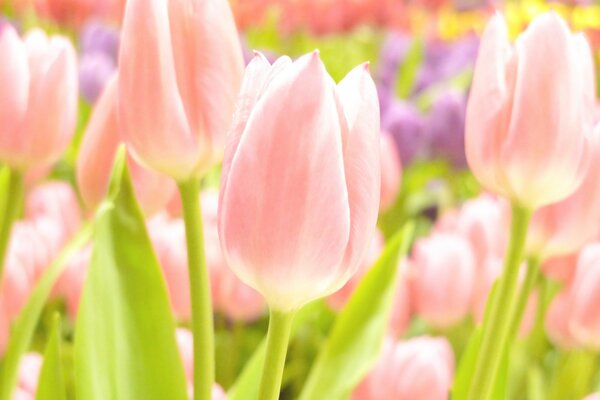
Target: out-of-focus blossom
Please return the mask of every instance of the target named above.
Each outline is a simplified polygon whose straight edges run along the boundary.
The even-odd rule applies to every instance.
[[[562,200],[574,192],[580,183],[588,167],[590,155],[588,147],[595,82],[591,52],[584,36],[572,34],[564,21],[556,13],[550,12],[535,18],[525,32],[520,35],[514,46],[510,44],[505,20],[498,14],[491,19],[483,35],[474,75],[467,111],[466,138],[466,151],[469,165],[478,179],[486,188],[526,207],[536,208]]]
[[[335,311],[341,311],[354,292],[354,291],[364,276],[369,270],[381,254],[381,252],[384,246],[384,239],[381,232],[377,231],[370,245],[369,251],[367,255],[355,275],[339,290],[327,297],[326,302]]]
[[[381,191],[380,208],[384,210],[392,205],[396,199],[400,190],[402,175],[402,166],[398,151],[393,138],[386,132],[382,132],[380,140],[381,148],[380,152],[381,162]]]
[[[80,42],[82,53],[103,53],[110,57],[113,60],[117,61],[119,46],[119,31],[110,25],[97,21],[89,21],[83,28],[80,34]]]
[[[74,48],[66,38],[59,36],[48,36],[39,29],[31,30],[22,41],[11,26],[5,25],[0,29],[0,57],[3,61],[0,65],[0,159],[10,167],[22,170],[41,165],[48,165],[58,160],[68,145],[74,132],[77,115],[77,64]]]
[[[544,259],[562,256],[578,251],[586,243],[597,236],[599,232],[600,210],[600,167],[600,123],[595,129],[590,142],[591,162],[580,186],[568,197],[560,202],[541,208],[534,213],[529,229],[527,239],[528,254]]]
[[[83,290],[83,288],[87,274],[93,250],[92,246],[88,245],[73,255],[67,264],[63,273],[56,284],[53,292],[54,296],[65,299],[67,310],[73,319],[76,318]]]
[[[404,165],[408,165],[412,162],[414,158],[422,154],[426,143],[425,128],[425,120],[423,116],[414,106],[409,103],[400,101],[393,101],[382,116],[381,123],[382,130],[390,133],[396,144],[401,159]]]
[[[570,291],[571,301],[569,313],[569,327],[573,335],[579,343],[586,347],[596,349],[600,349],[600,243],[596,242],[586,246],[581,252],[578,261],[575,277]]]
[[[578,343],[573,335],[569,324],[571,305],[572,301],[568,290],[564,290],[552,300],[545,317],[545,329],[550,340],[556,345],[564,349],[570,349],[578,347]]]
[[[176,340],[185,371],[188,388],[188,393],[190,400],[193,396],[193,375],[194,367],[193,344],[193,337],[191,332],[187,329],[181,328],[176,328]],[[212,391],[212,400],[226,400],[227,396],[223,390],[218,384],[214,384]]]
[[[134,155],[146,165],[179,181],[200,177],[222,159],[225,143],[243,74],[242,51],[228,0],[177,0],[167,2],[163,0],[128,0],[123,25],[119,65],[119,118],[125,142]]]
[[[594,393],[587,396],[582,400],[600,400],[600,392],[596,393]]]
[[[466,103],[463,95],[453,91],[447,91],[438,97],[434,103],[426,119],[425,130],[430,152],[433,157],[439,157],[447,160],[457,167],[464,167],[466,164],[464,145],[464,138],[465,116]]]
[[[472,301],[476,272],[475,257],[468,241],[461,236],[442,233],[435,233],[429,237],[421,239],[415,244],[411,260],[411,271],[410,271],[414,305],[417,312],[424,320],[436,327],[447,327],[459,321],[467,315]]]
[[[571,282],[575,274],[577,262],[578,253],[572,253],[572,254],[547,260],[548,261],[543,262],[541,269],[546,276],[555,280],[568,284]]]
[[[118,20],[125,2],[124,0],[35,0],[35,10],[42,16],[52,20],[61,25],[67,25],[75,27],[81,27],[86,21],[97,19],[111,19]]]
[[[296,310],[311,300],[331,294],[344,285],[358,269],[368,250],[369,241],[375,230],[380,198],[379,111],[375,86],[365,65],[356,66],[336,87],[326,70],[316,51],[293,62],[284,56],[272,65],[258,54],[247,69],[233,126],[223,165],[219,218],[219,230],[222,247],[230,266],[241,279],[264,296],[269,306],[280,311]]]
[[[78,230],[81,224],[81,212],[76,194],[70,185],[63,181],[50,181],[38,186],[29,192],[26,199],[25,208],[25,218],[31,220],[35,220],[39,218],[51,218],[61,230],[61,235],[63,239],[68,238],[75,234]]]
[[[392,337],[397,338],[404,334],[410,324],[411,318],[413,314],[413,306],[411,296],[410,284],[408,275],[410,270],[409,261],[405,259],[399,263],[399,275],[392,307],[389,325],[389,333]]]
[[[34,400],[37,392],[38,382],[43,360],[41,355],[37,353],[26,353],[21,359],[19,365],[17,386],[16,386],[13,397],[14,400]]]
[[[105,197],[108,191],[110,177],[114,161],[120,141],[119,128],[117,113],[117,77],[113,76],[93,111],[87,127],[81,144],[76,167],[76,178],[83,199],[87,207],[91,209],[96,208]],[[175,183],[166,176],[147,169],[136,162],[132,157],[128,155],[127,162],[132,178],[136,196],[145,214],[150,216],[164,208],[176,191]]]
[[[454,355],[451,347],[445,338],[436,338],[423,336],[395,343],[393,339],[387,338],[385,342],[379,359],[374,368],[358,387],[352,395],[352,400],[410,399],[415,400],[447,400],[451,388],[454,372]]]

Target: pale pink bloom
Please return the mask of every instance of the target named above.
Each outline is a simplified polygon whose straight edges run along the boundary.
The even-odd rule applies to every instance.
[[[571,301],[569,327],[573,335],[579,343],[587,347],[595,349],[600,349],[600,242],[595,242],[584,247],[579,256],[575,277],[570,291]]]
[[[112,10],[114,0],[35,0],[35,6],[38,14],[51,19],[62,25],[68,24],[78,26],[93,17],[104,17],[109,16]]]
[[[115,75],[106,86],[94,109],[84,135],[78,156],[76,170],[77,181],[82,197],[88,208],[93,209],[97,207],[107,194],[110,179],[117,150],[121,140],[117,114],[117,76]],[[127,160],[137,198],[145,214],[149,216],[164,208],[176,191],[175,183],[168,177],[147,169],[137,163],[132,157],[128,155]]]
[[[483,33],[466,115],[466,152],[468,163],[478,179],[486,188],[526,207],[536,208],[562,200],[571,194],[579,185],[588,167],[589,161],[588,136],[591,129],[591,117],[595,99],[595,81],[592,55],[584,34],[572,34],[561,16],[551,11],[534,19],[513,45],[509,42],[506,23],[501,15],[497,14],[491,19]]]
[[[552,301],[547,311],[545,318],[545,329],[550,340],[556,345],[564,349],[571,349],[576,348],[580,345],[574,336],[569,324],[570,320],[570,314],[572,306],[572,300],[568,288],[560,292]]]
[[[381,198],[380,207],[382,210],[391,206],[396,199],[400,190],[402,173],[402,167],[400,158],[393,139],[389,133],[383,132],[380,139],[381,151],[380,149],[381,163]]]
[[[17,389],[22,391],[30,395],[30,399],[34,399],[37,389],[39,377],[42,365],[42,356],[36,353],[27,353],[21,358],[19,366]]]
[[[0,66],[0,160],[13,168],[22,169],[51,164],[58,160],[68,145],[74,132],[77,116],[78,87],[76,57],[74,47],[66,38],[59,36],[48,37],[43,31],[36,29],[30,31],[22,41],[10,25],[5,24],[0,27],[0,57],[3,61]]]
[[[73,255],[67,264],[63,273],[57,282],[54,289],[54,296],[63,297],[66,302],[67,310],[73,319],[76,317],[80,302],[93,250],[92,246],[88,245]]]
[[[571,282],[575,274],[578,256],[578,253],[573,253],[568,255],[550,259],[544,262],[541,267],[542,272],[549,278],[568,284]]]
[[[25,218],[31,220],[46,217],[55,222],[61,229],[63,242],[74,234],[79,230],[82,218],[78,200],[73,188],[66,182],[62,181],[50,181],[33,188],[27,195],[25,207]]]
[[[578,251],[585,244],[597,236],[599,232],[600,210],[600,154],[600,123],[595,129],[590,142],[591,162],[581,184],[574,193],[560,202],[542,208],[536,211],[529,226],[527,241],[527,252],[531,255],[545,259],[553,257],[562,256]]]
[[[190,330],[182,328],[176,328],[176,338],[180,354],[183,364],[186,377],[186,381],[188,386],[188,394],[190,399],[193,397],[193,374],[194,370],[193,347],[193,336]],[[226,400],[227,398],[225,393],[221,387],[217,384],[214,384],[212,390],[212,400]]]
[[[375,230],[380,198],[379,113],[376,89],[365,65],[356,67],[336,86],[320,60],[316,51],[293,62],[287,57],[280,58],[272,65],[259,53],[247,67],[223,164],[219,217],[219,230],[222,247],[230,266],[240,279],[263,295],[271,307],[283,311],[298,309],[309,301],[333,293],[345,284],[357,270],[368,251],[369,242]]]
[[[353,393],[351,399],[356,400],[408,399],[413,400],[447,400],[452,383],[454,371],[454,356],[451,346],[445,338],[436,338],[424,336],[399,342],[386,338],[379,360],[373,369]]]
[[[594,393],[587,396],[582,400],[600,400],[600,392],[596,393]]]
[[[384,246],[384,239],[382,234],[378,229],[370,245],[369,252],[356,273],[344,286],[337,291],[326,298],[326,302],[329,307],[338,312],[344,307],[363,277],[370,269],[379,257]]]
[[[474,290],[476,269],[473,252],[468,241],[461,236],[442,233],[433,233],[430,237],[424,238],[416,242],[412,253],[410,274],[415,311],[426,321],[436,327],[448,327],[458,322],[466,316],[470,308]]]
[[[405,259],[400,262],[399,268],[400,268],[396,290],[392,306],[390,320],[388,330],[390,335],[397,338],[404,334],[409,327],[413,311],[413,306],[411,296],[410,284],[408,275],[410,268],[409,261]]]
[[[124,139],[134,156],[148,166],[180,181],[201,176],[222,159],[224,147],[243,73],[242,53],[232,14],[227,0],[128,0],[126,7],[119,61],[119,116]]]

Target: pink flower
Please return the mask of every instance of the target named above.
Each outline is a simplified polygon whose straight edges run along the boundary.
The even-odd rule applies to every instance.
[[[119,115],[125,141],[134,156],[148,166],[180,181],[200,176],[221,160],[227,132],[230,126],[236,98],[242,78],[243,64],[241,48],[228,2],[224,0],[128,0],[126,7],[119,61]]]
[[[402,167],[400,157],[398,153],[393,139],[389,133],[383,132],[380,139],[381,145],[381,203],[380,205],[381,209],[385,209],[391,206],[396,199],[400,190],[402,171]]]
[[[568,289],[558,294],[551,303],[546,314],[545,321],[545,329],[550,340],[556,345],[564,349],[571,349],[579,347],[579,343],[574,336],[569,325],[570,319],[570,313],[572,305],[572,300]]]
[[[39,354],[35,353],[28,353],[23,356],[20,361],[18,375],[18,381],[14,396],[15,399],[34,400],[37,390],[38,382],[43,360]]]
[[[386,339],[379,360],[371,372],[353,393],[352,399],[359,400],[402,399],[419,400],[444,400],[448,399],[454,372],[454,357],[452,349],[445,338],[436,338],[424,336],[396,343],[390,338]]]
[[[573,335],[579,343],[587,347],[595,349],[600,349],[600,243],[596,242],[586,246],[581,252],[578,260],[576,274],[570,291],[571,301],[569,316],[569,327]]]
[[[375,230],[380,197],[379,111],[375,86],[365,66],[356,67],[336,87],[315,51],[293,62],[287,57],[280,58],[272,65],[260,54],[253,59],[247,68],[223,165],[219,215],[219,234],[224,252],[230,266],[240,279],[261,293],[271,307],[283,311],[295,310],[312,300],[333,293],[345,284],[359,267],[368,250],[369,241]]]
[[[417,312],[424,320],[436,327],[447,327],[458,322],[466,316],[470,308],[474,290],[476,269],[474,256],[469,243],[461,236],[442,233],[435,233],[431,236],[417,241],[414,247],[411,262],[411,280],[414,305]]]
[[[587,169],[589,159],[588,142],[594,98],[595,81],[592,57],[588,43],[582,34],[572,34],[563,19],[553,12],[548,12],[534,19],[525,32],[521,34],[514,45],[509,43],[506,24],[501,15],[495,15],[488,24],[483,35],[476,65],[466,118],[466,151],[468,163],[478,179],[486,188],[526,207],[535,208],[557,202],[569,196],[579,185]]]
[[[58,160],[68,145],[74,132],[77,116],[78,91],[76,58],[73,46],[66,38],[59,36],[48,36],[39,29],[31,30],[22,41],[10,25],[6,24],[0,27],[0,57],[3,61],[0,66],[0,159],[12,168],[23,169],[51,164]]]
[[[83,200],[89,208],[93,209],[97,207],[107,194],[112,169],[118,147],[121,141],[120,132],[117,116],[117,76],[115,75],[107,85],[95,107],[85,132],[78,156],[76,170],[77,181]],[[163,209],[175,192],[175,183],[168,177],[147,169],[138,164],[132,157],[128,156],[128,165],[132,178],[136,196],[145,214],[149,216]]]

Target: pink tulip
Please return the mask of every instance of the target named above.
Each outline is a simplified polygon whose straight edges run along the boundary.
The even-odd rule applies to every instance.
[[[376,89],[365,65],[353,69],[336,87],[321,62],[316,51],[293,62],[287,57],[280,58],[272,65],[259,53],[248,66],[238,102],[238,107],[223,165],[219,215],[219,234],[224,252],[230,266],[240,279],[263,295],[271,307],[280,311],[294,310],[314,299],[333,293],[345,284],[359,267],[368,250],[369,242],[375,230],[380,197],[379,114]]]
[[[77,102],[78,98],[76,57],[73,46],[66,38],[59,36],[48,37],[45,33],[37,29],[29,32],[22,41],[11,26],[3,25],[0,29],[0,57],[3,61],[0,66],[0,160],[12,168],[23,169],[50,164],[58,160],[69,143],[74,132],[77,116]]]
[[[600,392],[592,394],[591,394],[584,398],[583,400],[600,400]]]
[[[81,213],[77,197],[72,187],[67,183],[63,181],[50,181],[36,187],[28,193],[25,206],[25,218],[29,220],[35,220],[41,218],[48,218],[56,223],[61,229],[63,242],[65,241],[77,232],[81,224]]]
[[[407,260],[402,260],[400,264],[400,268],[397,286],[395,296],[393,301],[389,325],[389,334],[393,337],[397,338],[404,334],[410,324],[413,311],[413,306],[411,297],[410,284],[408,274],[410,267]]]
[[[107,85],[95,107],[86,130],[80,149],[77,162],[77,181],[83,200],[90,209],[96,208],[105,197],[107,193],[113,165],[120,141],[119,126],[117,116],[117,79],[116,74]],[[133,158],[128,156],[128,166],[131,174],[136,195],[145,214],[149,216],[163,209],[175,192],[175,184],[168,177],[149,170],[139,165]]]
[[[389,133],[382,133],[380,141],[381,145],[381,149],[380,153],[381,157],[381,209],[389,208],[394,202],[400,190],[402,170],[401,161],[394,142]]]
[[[23,356],[19,364],[18,383],[18,388],[34,396],[37,390],[39,376],[42,365],[42,357],[36,353],[28,353]]]
[[[90,261],[93,249],[90,244],[74,254],[67,264],[63,273],[55,285],[54,292],[55,296],[64,298],[66,304],[67,310],[73,319],[76,318]]]
[[[110,15],[113,0],[35,0],[36,11],[43,16],[51,19],[62,25],[67,24],[79,26],[91,17],[100,17]]]
[[[384,239],[382,233],[376,230],[376,234],[371,242],[369,252],[357,272],[344,286],[334,293],[327,297],[326,301],[329,307],[338,312],[344,307],[363,277],[369,270],[379,257],[384,246]]]
[[[549,12],[534,19],[525,32],[520,35],[514,46],[509,43],[506,23],[500,14],[495,15],[488,24],[483,35],[476,65],[466,118],[466,151],[468,163],[478,179],[486,188],[526,207],[536,208],[562,200],[571,194],[579,185],[587,169],[589,161],[588,134],[590,130],[595,84],[593,61],[588,43],[582,34],[572,34],[564,21],[555,12]]]
[[[411,273],[414,305],[417,312],[424,320],[436,327],[448,327],[458,322],[467,315],[473,297],[476,269],[474,255],[468,242],[462,236],[440,233],[434,233],[431,237],[418,240],[414,247],[411,263]]]
[[[193,350],[193,339],[192,334],[189,330],[182,328],[178,328],[176,331],[176,338],[185,373],[188,386],[188,392],[191,400],[193,392],[193,373],[194,369]],[[226,400],[227,398],[222,388],[218,384],[214,384],[212,391],[212,400]]]
[[[550,340],[556,345],[564,349],[572,349],[578,347],[579,343],[574,336],[569,324],[570,320],[570,314],[572,306],[572,300],[568,290],[564,290],[554,298],[547,311],[545,319],[545,329]]]
[[[120,52],[119,115],[125,141],[135,157],[145,164],[180,181],[200,176],[221,159],[225,142],[242,76],[243,64],[241,48],[227,0],[128,0],[126,7]]]
[[[408,399],[413,400],[447,400],[452,383],[454,368],[454,357],[452,349],[445,338],[418,337],[405,341],[396,343],[391,339],[386,339],[378,362],[370,373],[354,392],[352,396],[353,400]]]
[[[544,262],[541,267],[542,272],[549,278],[568,284],[573,281],[576,269],[578,253],[573,253],[568,255],[556,258],[552,258]]]
[[[569,327],[574,337],[584,346],[596,349],[600,349],[600,241],[586,246],[580,254],[578,261],[576,273],[570,293],[571,299],[571,305],[569,315]]]
[[[592,158],[589,168],[577,190],[568,197],[560,202],[544,207],[536,211],[532,219],[528,233],[528,252],[533,255],[545,259],[552,257],[563,256],[577,251],[586,243],[597,236],[599,232],[600,210],[600,159],[600,123],[595,128],[590,144]]]

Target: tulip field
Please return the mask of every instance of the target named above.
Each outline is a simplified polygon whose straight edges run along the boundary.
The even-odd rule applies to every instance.
[[[600,1],[481,0],[0,0],[0,400],[600,400]]]

